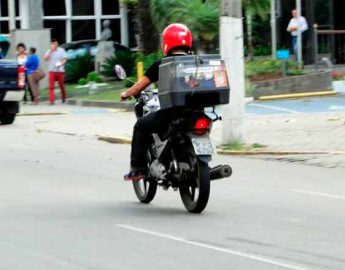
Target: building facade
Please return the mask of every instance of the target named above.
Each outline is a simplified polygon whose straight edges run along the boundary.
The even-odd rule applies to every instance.
[[[128,26],[127,9],[125,4],[118,0],[58,0],[54,1],[50,0],[15,0],[16,14],[16,28],[27,29],[52,28],[52,37],[57,38],[62,43],[79,40],[90,39],[99,39],[101,35],[103,21],[110,20],[111,24],[111,28],[113,35],[112,39],[124,45],[128,46]],[[0,34],[9,34],[9,23],[8,4],[9,0],[0,0]]]
[[[314,30],[313,28],[314,24],[318,24],[318,29],[323,30],[345,30],[345,20],[343,15],[345,8],[345,0],[302,0],[302,15],[306,17],[309,25],[309,29],[305,35],[303,44],[304,60],[307,63],[312,63],[314,60]],[[333,63],[340,64],[345,62],[345,35],[319,35],[319,53],[328,53]],[[289,33],[285,31],[291,17],[291,10],[295,8],[296,0],[278,0],[278,5],[279,9],[278,14],[278,42],[280,46],[289,47],[291,40]]]

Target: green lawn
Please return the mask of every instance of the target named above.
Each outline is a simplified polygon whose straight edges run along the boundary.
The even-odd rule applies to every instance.
[[[106,101],[120,101],[120,95],[123,90],[122,88],[121,90],[117,90],[101,91],[91,95],[83,96],[82,95],[81,99],[86,100]]]
[[[79,88],[77,84],[66,84],[66,90],[68,97],[73,97],[88,100],[96,100],[115,101],[119,101],[120,95],[121,92],[125,90],[124,83],[122,82],[117,81],[113,81],[111,82],[107,82],[107,85],[103,85],[98,87],[98,89],[95,93],[90,95],[90,91],[88,87]],[[40,94],[41,98],[47,98],[48,96],[48,88],[42,89]]]

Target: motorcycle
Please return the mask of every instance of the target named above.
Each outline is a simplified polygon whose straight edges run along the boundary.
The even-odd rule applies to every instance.
[[[168,129],[164,134],[152,134],[152,143],[147,153],[148,160],[146,177],[139,181],[133,181],[133,185],[135,193],[140,202],[147,204],[153,200],[156,194],[158,186],[162,186],[165,191],[171,188],[176,191],[178,190],[183,203],[188,212],[195,213],[201,213],[207,205],[210,193],[210,182],[214,180],[230,177],[232,173],[232,168],[227,165],[220,165],[210,169],[209,165],[214,151],[210,138],[210,134],[213,122],[221,120],[221,118],[216,112],[214,107],[211,113],[215,118],[212,118],[206,114],[204,108],[194,109],[181,108],[177,110],[176,116],[172,120]],[[160,109],[158,92],[149,88],[136,97],[136,103],[134,109],[137,119]],[[115,72],[118,78],[122,80],[126,80],[126,72],[121,66],[115,65]]]

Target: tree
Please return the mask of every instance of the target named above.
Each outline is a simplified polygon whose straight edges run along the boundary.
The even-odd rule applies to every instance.
[[[153,22],[151,14],[151,0],[122,0],[131,6],[135,6],[136,12],[136,23],[138,30],[139,34],[140,44],[138,44],[144,55],[157,52],[160,42],[160,37],[156,27]]]
[[[242,0],[245,13],[247,28],[247,34],[248,52],[249,58],[252,59],[254,55],[253,36],[253,17],[258,16],[262,19],[266,19],[267,16],[270,10],[270,0]]]
[[[216,40],[219,32],[219,10],[220,0],[208,0],[204,1],[200,0],[151,0],[151,5],[152,15],[156,26],[161,32],[169,23],[185,23],[191,30],[195,39],[199,40],[201,48],[205,51],[209,51],[212,43]]]

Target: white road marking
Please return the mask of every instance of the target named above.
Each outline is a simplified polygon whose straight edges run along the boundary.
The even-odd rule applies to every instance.
[[[345,196],[333,194],[318,192],[309,191],[305,190],[293,189],[289,191],[291,191],[292,192],[304,194],[318,196],[322,197],[326,197],[330,198],[335,199],[345,200]]]
[[[276,260],[273,258],[266,257],[250,253],[223,248],[212,245],[199,242],[190,240],[187,240],[183,238],[170,235],[152,231],[135,227],[129,225],[123,224],[118,224],[117,227],[133,231],[144,234],[152,235],[157,237],[166,239],[187,244],[224,253],[249,259],[256,261],[273,265],[281,267],[286,269],[297,270],[309,270],[312,268],[305,268],[305,267],[290,263]]]
[[[276,110],[280,111],[287,112],[295,114],[300,113],[300,112],[284,108],[268,105],[256,104],[248,104],[248,106],[251,106],[256,107],[269,109]]]

